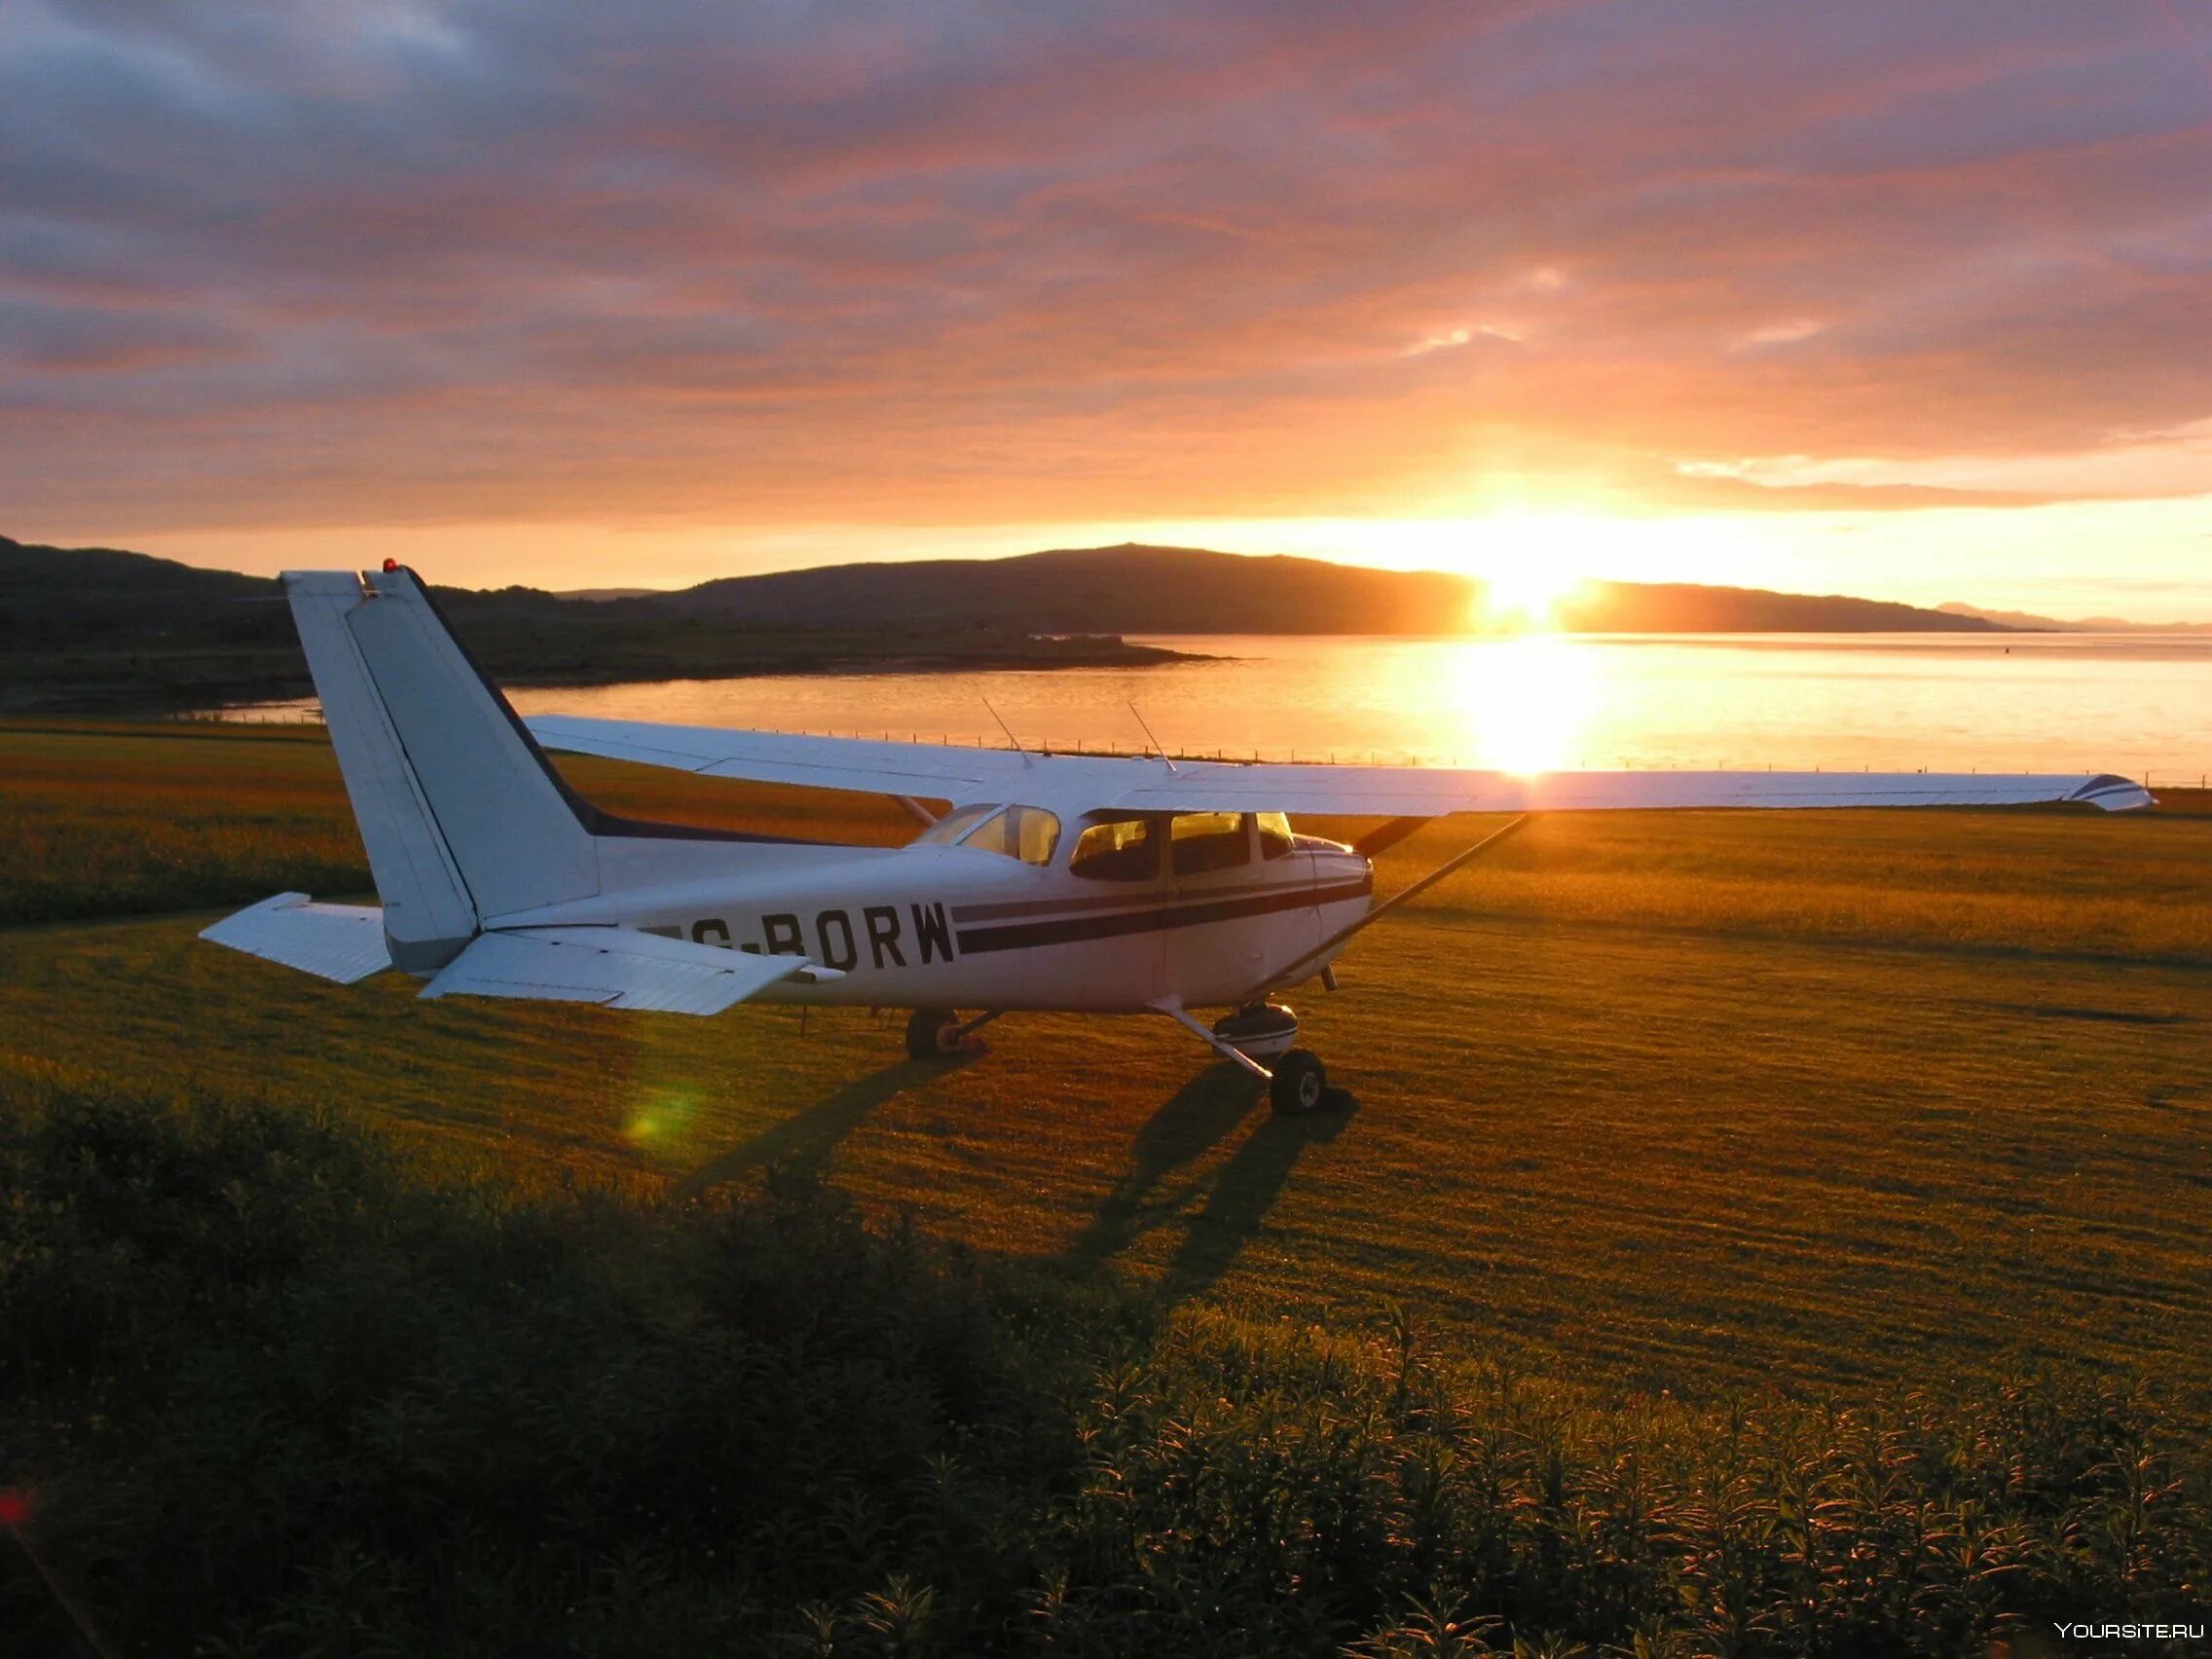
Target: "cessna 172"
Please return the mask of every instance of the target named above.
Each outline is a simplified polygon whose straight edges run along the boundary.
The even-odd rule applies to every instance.
[[[986,751],[555,717],[522,720],[460,645],[414,572],[390,565],[379,572],[288,572],[283,580],[383,904],[344,907],[283,893],[206,928],[204,939],[345,983],[391,967],[427,978],[422,994],[546,999],[707,1015],[747,1000],[912,1009],[907,1051],[917,1058],[959,1051],[984,1021],[1017,1010],[1163,1014],[1264,1081],[1278,1111],[1312,1110],[1325,1096],[1326,1073],[1271,993],[1321,978],[1357,932],[1509,832],[1518,819],[1379,905],[1369,857],[1426,821],[1451,814],[1709,807],[1780,808],[2081,802],[2114,811],[2150,804],[2148,792],[2122,777],[1630,771],[1535,775],[1403,767],[1215,763]],[[575,795],[545,757],[545,748],[741,779],[893,795],[925,825],[909,846],[892,849],[798,841],[615,818]],[[1386,820],[1355,847],[1296,832],[1294,813]],[[1230,1010],[1210,1025],[1193,1010]]]

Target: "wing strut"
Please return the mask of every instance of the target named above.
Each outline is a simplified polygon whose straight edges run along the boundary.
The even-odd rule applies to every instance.
[[[1299,959],[1288,972],[1271,976],[1266,984],[1252,988],[1239,1002],[1255,1001],[1270,985],[1284,983],[1307,965],[1332,954],[1358,933],[1452,874],[1521,829],[1534,815],[1523,813],[1465,849],[1429,873],[1402,889]]]
[[[1395,817],[1367,834],[1354,844],[1352,851],[1371,860],[1389,847],[1395,845],[1434,820],[1431,816]]]

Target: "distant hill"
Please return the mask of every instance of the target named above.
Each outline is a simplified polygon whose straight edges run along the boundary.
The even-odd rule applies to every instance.
[[[1805,596],[1751,589],[1677,584],[1592,583],[1558,607],[1560,625],[1575,631],[1622,633],[1881,633],[2007,631],[2002,624],[1899,604],[1841,596]]]
[[[1041,630],[1167,634],[1333,634],[1431,635],[1461,631],[1480,613],[1481,582],[1434,571],[1400,572],[1294,557],[1249,557],[1197,549],[1126,544],[1108,548],[1057,550],[1005,559],[856,564],[721,579],[641,603],[687,613],[795,626],[880,624],[900,619],[984,620]],[[1599,582],[1560,608],[1560,623],[1573,631],[1644,633],[1992,631],[2001,625],[1983,619],[1867,600],[1690,585]]]
[[[218,636],[242,638],[276,635],[276,627],[257,628],[255,609],[240,602],[281,599],[278,584],[272,579],[194,567],[138,553],[107,548],[63,549],[19,543],[0,535],[0,649],[45,648],[86,642],[107,642],[121,635],[165,636],[181,624],[197,631],[206,628],[210,611]],[[270,610],[269,621],[289,624],[278,606]]]
[[[279,582],[111,549],[63,549],[0,538],[0,711],[62,713],[193,709],[301,697],[313,690]],[[685,611],[661,598],[578,599],[520,587],[487,591],[437,587],[431,590],[466,645],[497,680],[511,684],[582,684],[750,675],[1148,664],[1178,659],[1180,653],[1085,631],[1084,639],[1049,639],[1017,626],[984,621],[766,624]]]
[[[1990,621],[2005,627],[2032,631],[2074,633],[2104,633],[2212,634],[2212,623],[2181,623],[2150,624],[2104,616],[2064,620],[2027,612],[1992,609],[1953,602],[1940,605],[1935,608],[1947,615]]]
[[[897,619],[986,620],[1051,632],[1098,631],[1198,634],[1418,633],[1453,632],[1467,616],[1475,588],[1465,578],[1435,572],[1396,572],[1292,557],[1252,557],[1194,549],[1130,544],[1107,548],[1057,550],[996,560],[947,560],[845,565],[714,580],[658,601],[682,611],[796,626],[821,626],[832,620],[873,626]]]
[[[1052,551],[1007,559],[850,565],[717,580],[672,594],[600,589],[585,597],[524,588],[433,590],[464,640],[497,678],[516,683],[572,684],[757,674],[1148,663],[1176,653],[1125,644],[1123,634],[1349,634],[1430,636],[1460,631],[1481,611],[1482,585],[1460,575],[1382,571],[1295,557],[1255,558],[1196,549],[1126,545]],[[51,710],[202,706],[305,695],[309,685],[278,582],[108,548],[66,549],[0,539],[0,708]],[[1999,631],[1991,619],[1858,599],[1674,584],[1593,583],[1561,608],[1561,624],[1580,631],[1631,633]]]

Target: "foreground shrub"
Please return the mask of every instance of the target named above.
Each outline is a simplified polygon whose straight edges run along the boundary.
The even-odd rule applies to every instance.
[[[374,1654],[1489,1652],[1877,1653],[1967,1651],[2031,1618],[2202,1617],[2208,1546],[2203,1447],[2128,1388],[2050,1380],[1966,1401],[1914,1396],[1849,1411],[1780,1399],[1714,1408],[1619,1399],[1426,1355],[1412,1330],[1333,1334],[1200,1309],[1157,1323],[1141,1300],[977,1262],[901,1230],[870,1230],[832,1189],[781,1176],[741,1200],[682,1204],[596,1192],[533,1197],[426,1176],[336,1119],[248,1102],[120,1100],[87,1088],[18,1087],[0,1106],[0,1449],[34,1502],[25,1536],[119,1652]],[[18,1549],[0,1557],[0,1626],[37,1651],[69,1651],[72,1622]]]

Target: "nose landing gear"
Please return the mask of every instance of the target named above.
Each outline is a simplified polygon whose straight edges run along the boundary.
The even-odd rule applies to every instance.
[[[1271,1105],[1277,1113],[1291,1115],[1314,1112],[1326,1102],[1330,1093],[1325,1065],[1312,1051],[1295,1047],[1300,1024],[1293,1011],[1283,1005],[1255,1003],[1218,1020],[1209,1030],[1177,1005],[1161,1003],[1153,1006],[1193,1031],[1218,1052],[1268,1084]],[[1273,1060],[1272,1066],[1261,1064],[1263,1058]]]
[[[1298,1015],[1286,1006],[1262,1002],[1253,1004],[1216,1021],[1212,1028],[1214,1038],[1249,1056],[1264,1058],[1287,1053],[1295,1045],[1299,1029]]]

